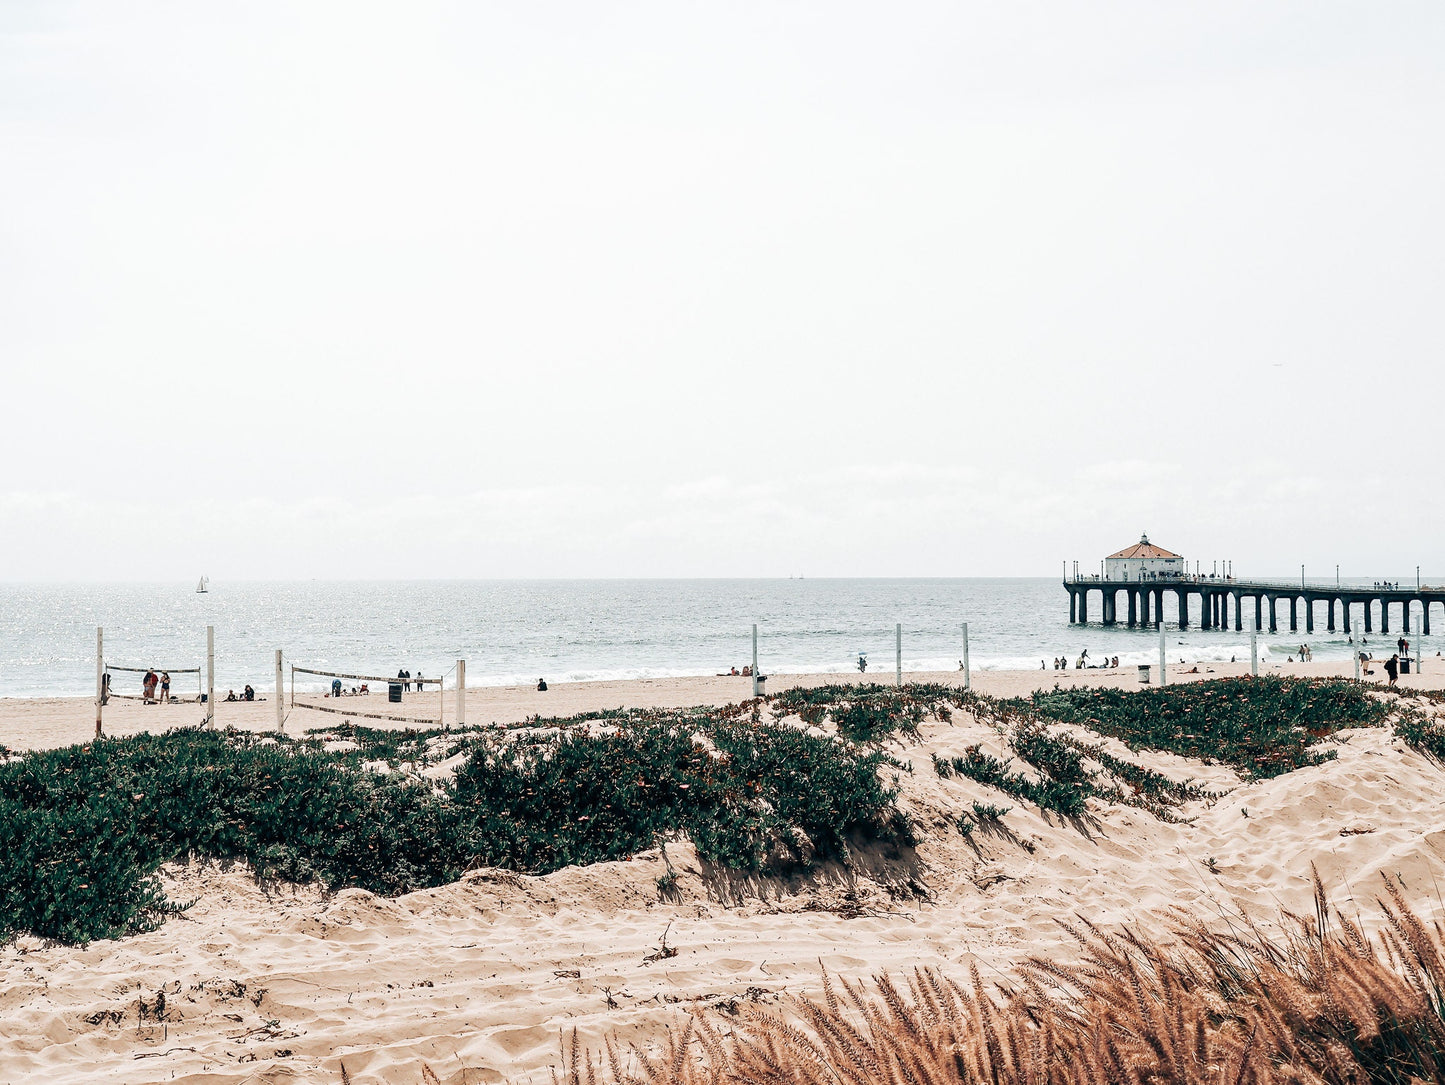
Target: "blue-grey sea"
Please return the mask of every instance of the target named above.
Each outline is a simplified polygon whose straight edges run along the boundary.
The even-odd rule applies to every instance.
[[[204,664],[207,624],[215,627],[217,688],[274,687],[274,651],[281,648],[288,664],[363,674],[444,673],[465,658],[469,686],[713,674],[751,661],[751,626],[757,623],[762,672],[855,672],[859,653],[867,654],[871,673],[893,674],[896,624],[902,624],[904,670],[956,669],[962,652],[961,624],[968,621],[972,665],[979,668],[1035,668],[1059,655],[1119,656],[1122,664],[1157,660],[1159,635],[1152,631],[1068,625],[1068,596],[1057,578],[961,579],[797,579],[760,580],[536,580],[381,582],[212,582],[204,595],[191,583],[0,584],[0,697],[25,697],[94,694],[96,626],[103,626],[107,664],[178,669]],[[1167,637],[1171,660],[1202,661],[1248,658],[1248,634],[1170,628]],[[1285,632],[1260,637],[1262,657],[1285,659],[1306,637]],[[1344,639],[1321,634],[1308,639],[1317,659],[1349,658]],[[185,693],[194,677],[176,677],[176,689]]]

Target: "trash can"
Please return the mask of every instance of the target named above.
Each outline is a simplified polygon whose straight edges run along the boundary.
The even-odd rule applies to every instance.
[[[1142,664],[1138,666],[1139,673],[1138,680],[1140,684],[1150,684],[1151,678],[1151,664]]]
[[[1400,660],[1400,673],[1407,674],[1411,673],[1411,657],[1402,657]]]
[[[758,695],[762,695],[766,693],[766,685],[767,677],[762,675],[755,676],[755,685]]]
[[[393,682],[388,684],[388,699],[390,703],[401,703],[402,699],[402,685],[398,682]]]

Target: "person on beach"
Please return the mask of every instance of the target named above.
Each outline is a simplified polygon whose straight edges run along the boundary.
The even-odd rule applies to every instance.
[[[102,676],[101,691],[101,701],[102,707],[108,703],[110,692],[110,674],[107,670]]]
[[[866,655],[863,653],[859,653],[857,666],[860,673],[866,673],[867,665]]]
[[[160,692],[159,703],[165,703],[170,701],[170,677],[168,672],[162,672],[160,679]]]
[[[156,692],[156,688],[158,681],[158,677],[153,670],[148,670],[145,674],[143,680],[143,703],[149,704],[155,702]]]
[[[336,698],[341,697],[342,685],[340,678],[334,678],[331,684],[331,697]]]
[[[244,688],[242,699],[249,702],[256,700],[254,688],[247,684]]]
[[[548,688],[545,678],[539,679],[536,689],[540,692],[545,692]]]
[[[1398,679],[1399,657],[1398,654],[1391,656],[1384,664],[1384,668],[1388,677],[1388,686],[1395,686]]]

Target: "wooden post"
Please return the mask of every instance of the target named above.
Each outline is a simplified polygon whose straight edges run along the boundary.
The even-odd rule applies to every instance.
[[[969,649],[969,645],[968,622],[962,623],[963,651],[964,688],[967,690],[971,688],[971,675]]]
[[[1250,634],[1251,672],[1252,676],[1258,677],[1258,655],[1257,638],[1258,632],[1256,628],[1251,627]]]
[[[901,623],[897,623],[895,628],[896,650],[896,686],[901,687],[901,678],[902,674],[901,665]]]
[[[759,696],[758,663],[758,636],[756,622],[752,626],[752,693],[753,697]]]
[[[295,673],[295,667],[293,663],[290,668],[290,704],[293,708],[295,704],[294,695]]]
[[[459,659],[456,666],[457,672],[456,705],[456,727],[464,727],[465,719],[466,667],[465,659]]]
[[[99,739],[102,735],[102,711],[104,699],[103,628],[97,627],[96,687],[95,718],[95,736]]]
[[[1351,634],[1350,640],[1352,649],[1351,653],[1354,663],[1354,679],[1357,683],[1360,679],[1360,653],[1358,648],[1353,641],[1353,635],[1356,629],[1352,623],[1348,625]]]
[[[284,732],[284,721],[282,651],[278,648],[275,652],[275,705],[277,729],[278,733]]]
[[[214,625],[207,625],[207,711],[204,725],[208,728],[214,727],[215,715],[214,651]]]
[[[1166,638],[1166,632],[1162,619],[1159,626],[1159,682],[1160,686],[1168,684],[1167,673]]]

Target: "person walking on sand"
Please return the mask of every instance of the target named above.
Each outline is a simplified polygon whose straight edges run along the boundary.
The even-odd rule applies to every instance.
[[[1388,677],[1388,686],[1394,686],[1397,684],[1399,659],[1399,655],[1393,655],[1383,664]]]

